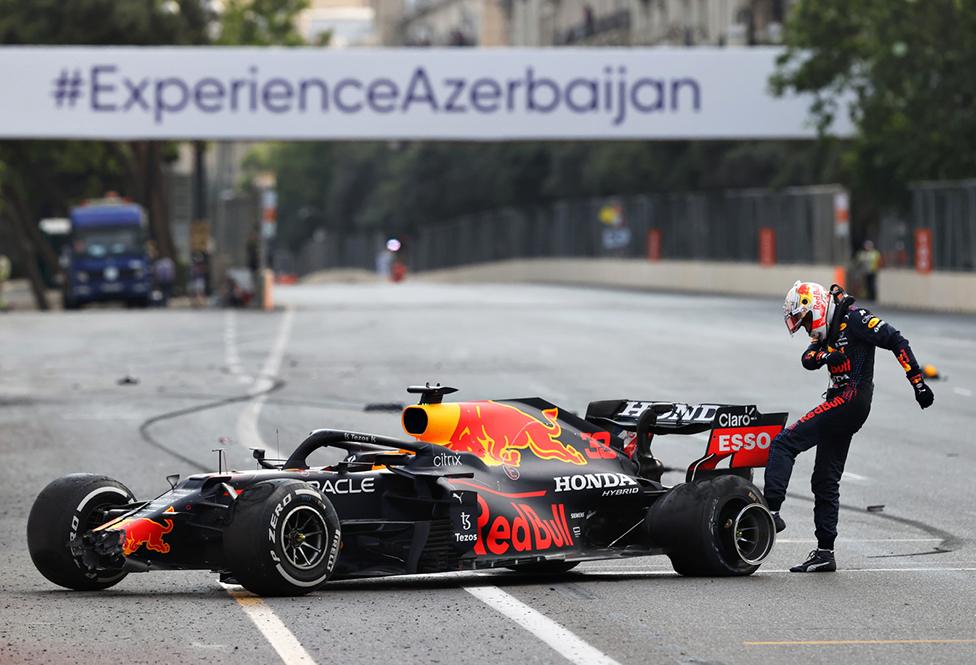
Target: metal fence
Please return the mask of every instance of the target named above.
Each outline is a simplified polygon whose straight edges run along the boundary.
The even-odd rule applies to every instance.
[[[218,281],[229,268],[247,267],[247,248],[248,236],[257,229],[260,218],[260,205],[257,195],[252,192],[229,192],[216,198],[212,223],[210,229],[214,249],[211,259],[211,275]]]
[[[896,261],[905,256],[911,261],[917,229],[928,229],[931,233],[931,267],[936,270],[976,271],[976,180],[950,182],[929,182],[919,183],[911,187],[911,213],[906,217],[898,215],[888,215],[882,222],[879,243],[886,256],[893,255]]]
[[[650,252],[662,259],[691,259],[715,261],[754,262],[760,261],[760,234],[763,229],[773,230],[774,260],[779,263],[844,264],[850,255],[847,235],[838,235],[838,227],[845,233],[848,226],[837,227],[836,197],[846,195],[840,186],[829,185],[780,190],[750,190],[615,197],[578,201],[562,201],[545,208],[495,210],[425,226],[403,239],[406,259],[412,270],[428,270],[516,258],[553,257],[598,257],[647,258]],[[321,232],[293,258],[285,257],[301,274],[324,268],[349,267],[373,268],[378,254],[382,252],[384,237],[376,232],[357,234],[326,234]]]

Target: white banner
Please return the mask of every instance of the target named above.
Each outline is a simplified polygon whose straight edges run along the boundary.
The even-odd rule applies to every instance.
[[[767,85],[779,50],[770,48],[686,49],[415,49],[364,50],[228,48],[1,47],[0,58],[0,136],[17,138],[168,139],[652,139],[807,138],[816,136],[808,114],[808,98],[772,98]],[[846,118],[833,128],[837,135],[849,135],[852,130]]]

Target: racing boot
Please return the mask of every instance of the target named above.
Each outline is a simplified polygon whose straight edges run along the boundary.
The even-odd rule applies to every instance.
[[[778,511],[772,513],[776,533],[780,533],[786,529],[786,524]]]
[[[798,573],[817,572],[836,572],[836,564],[833,550],[819,549],[815,549],[808,554],[808,559],[799,565],[790,568],[790,572]]]

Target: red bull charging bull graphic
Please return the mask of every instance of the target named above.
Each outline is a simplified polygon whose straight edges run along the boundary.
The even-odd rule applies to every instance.
[[[95,530],[123,531],[125,535],[122,554],[128,557],[144,546],[148,549],[163,554],[169,553],[171,548],[169,544],[164,541],[164,536],[173,531],[174,524],[172,519],[163,519],[162,524],[151,519],[142,517],[129,517],[117,522],[107,524]]]
[[[473,401],[408,407],[404,414],[404,428],[411,434],[421,440],[446,446],[452,450],[473,453],[490,466],[504,465],[515,468],[520,465],[526,452],[542,460],[550,460],[586,466],[588,460],[578,449],[560,440],[562,428],[558,420],[559,409],[555,407],[541,410],[541,420],[512,405],[493,401]],[[423,428],[415,426],[414,418],[422,418]],[[422,409],[424,416],[418,415]]]

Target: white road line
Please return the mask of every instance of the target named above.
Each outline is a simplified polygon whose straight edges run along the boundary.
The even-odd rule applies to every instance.
[[[893,573],[916,572],[976,572],[976,567],[915,567],[913,568],[842,568],[838,572],[842,574],[851,573]],[[653,577],[662,576],[678,576],[674,571],[666,570],[605,570],[591,571],[581,570],[579,575],[585,578],[605,578],[643,576]],[[789,569],[774,569],[760,568],[755,575],[768,574],[790,574]]]
[[[289,308],[285,312],[270,350],[258,377],[254,379],[248,391],[254,398],[247,403],[237,418],[236,429],[238,442],[247,447],[264,447],[258,428],[259,416],[267,395],[266,391],[274,385],[274,378],[280,369],[294,319],[294,311]],[[222,584],[227,591],[241,606],[250,619],[278,654],[286,665],[315,664],[314,660],[280,619],[260,597],[251,595],[237,588]]]
[[[265,446],[258,429],[258,423],[261,410],[268,396],[266,391],[274,385],[274,378],[280,369],[291,330],[294,317],[294,309],[288,308],[285,312],[272,346],[261,369],[260,375],[253,381],[248,391],[254,398],[247,403],[237,419],[236,431],[238,443],[247,448],[264,448]]]
[[[237,587],[222,584],[229,595],[234,598],[286,665],[314,665],[316,661],[311,656],[302,646],[294,635],[274,612],[265,604],[261,598],[251,595]]]
[[[848,539],[838,538],[836,543],[883,543],[916,542],[940,542],[944,539],[938,538],[889,538],[867,539]],[[808,544],[817,543],[817,539],[785,539],[777,538],[775,543]]]
[[[974,393],[970,390],[965,388],[956,387],[952,390],[957,394],[966,397],[972,397]]]
[[[230,373],[236,377],[241,383],[248,384],[252,383],[253,379],[245,372],[241,362],[237,342],[237,322],[235,312],[228,309],[225,313],[225,329],[224,333],[225,351],[225,363]]]
[[[617,661],[595,648],[561,625],[497,587],[490,586],[463,587],[466,591],[532,634],[569,661],[578,665],[620,665]]]
[[[849,471],[842,472],[842,477],[852,480],[862,482],[870,480],[865,476],[860,475]]]

